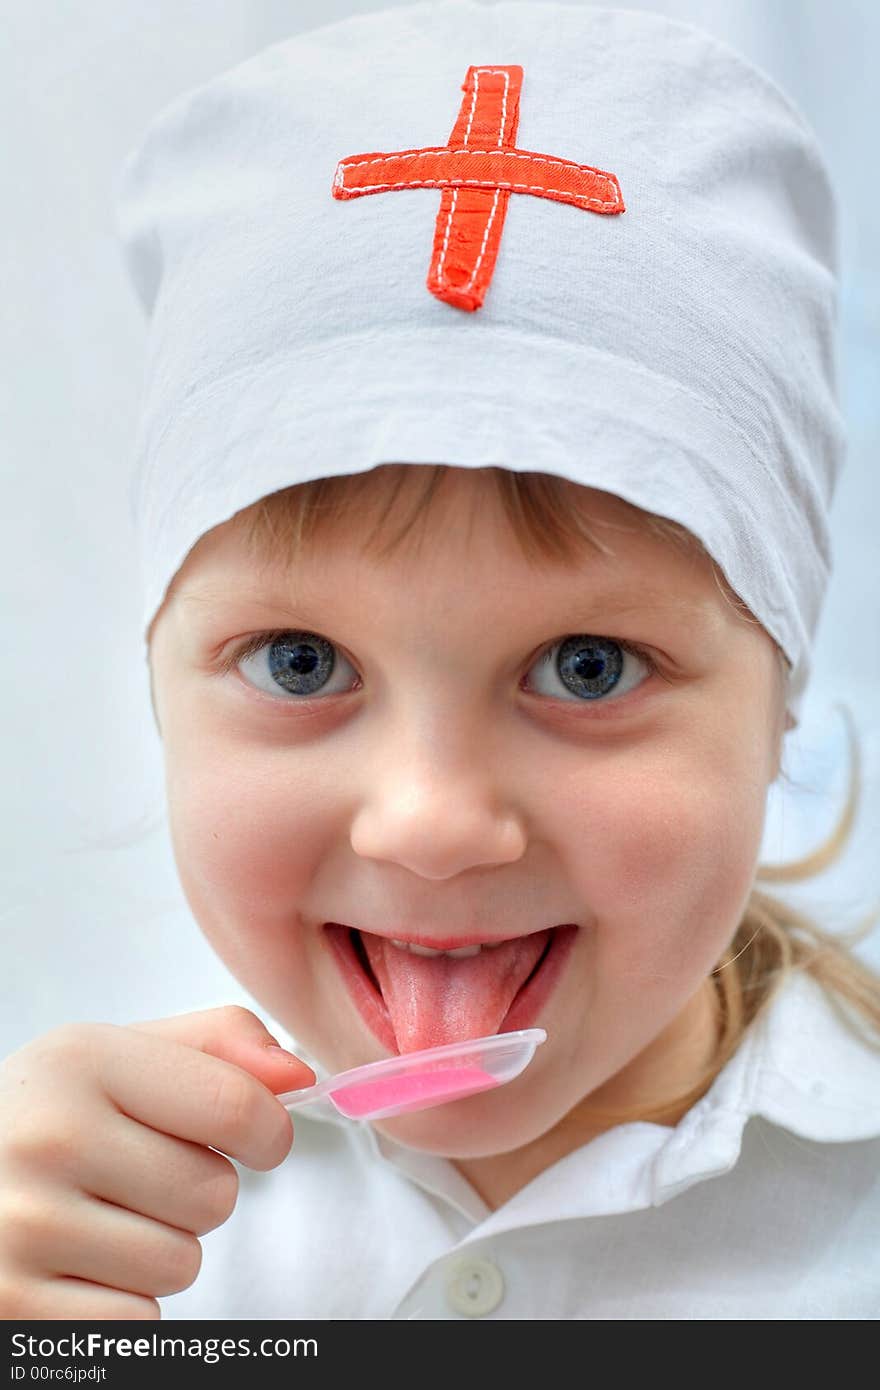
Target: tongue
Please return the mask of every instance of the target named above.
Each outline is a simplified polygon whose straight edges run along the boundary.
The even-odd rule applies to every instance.
[[[395,946],[384,938],[362,932],[361,937],[371,967],[379,983],[401,1053],[496,1034],[514,998],[538,962],[550,937],[549,929],[482,950],[472,957],[454,958],[447,955],[425,957]]]

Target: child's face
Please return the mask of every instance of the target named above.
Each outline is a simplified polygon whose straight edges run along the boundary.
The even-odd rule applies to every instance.
[[[463,1158],[506,1152],[538,1140],[563,1121],[570,1130],[589,1095],[611,1106],[686,1088],[715,1041],[709,975],[737,928],[753,882],[769,784],[777,775],[783,713],[781,673],[765,629],[729,606],[705,557],[686,557],[643,526],[637,511],[608,493],[576,489],[611,556],[586,548],[578,562],[527,562],[483,475],[466,469],[449,474],[418,549],[407,543],[389,558],[366,559],[359,550],[362,522],[347,520],[306,552],[294,573],[256,568],[235,520],[209,533],[191,553],[153,630],[151,657],[157,713],[164,745],[171,835],[182,888],[208,940],[248,991],[326,1067],[334,1072],[388,1055],[402,1039],[401,1049],[535,1024],[549,1034],[524,1075],[498,1091],[379,1124],[403,1143]],[[522,938],[570,923],[575,931],[557,934],[531,989],[552,984],[537,1013],[504,1012],[508,993],[534,962],[523,945],[466,959],[414,957],[378,937],[446,942]],[[327,922],[361,928],[392,1008],[389,1014],[353,952],[343,966]],[[286,633],[312,634],[292,688],[277,677]],[[268,643],[223,674],[219,664],[261,631]],[[582,648],[599,637],[605,642],[592,666]],[[622,649],[626,641],[644,648],[657,667]],[[568,638],[575,639],[568,665],[555,663]],[[331,653],[333,672],[314,663]]]

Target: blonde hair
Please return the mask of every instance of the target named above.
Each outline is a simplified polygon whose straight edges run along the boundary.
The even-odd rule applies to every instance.
[[[758,865],[751,894],[735,934],[710,975],[718,998],[718,1032],[715,1052],[691,1090],[636,1109],[592,1109],[591,1115],[615,1124],[634,1119],[663,1121],[663,1117],[682,1112],[701,1097],[738,1047],[749,1025],[765,1012],[787,977],[800,970],[821,985],[847,1024],[860,1019],[880,1039],[880,976],[851,951],[877,923],[880,913],[874,910],[851,930],[828,932],[802,912],[756,885],[795,883],[818,874],[837,859],[850,838],[861,794],[859,742],[851,714],[840,705],[846,719],[850,754],[850,775],[846,805],[827,843],[793,863]],[[232,524],[241,529],[254,559],[268,564],[293,563],[303,547],[346,514],[362,520],[368,504],[376,500],[376,485],[385,479],[394,484],[383,511],[364,544],[364,553],[391,554],[419,520],[423,525],[449,465],[383,464],[364,473],[317,479],[276,491],[234,516]],[[609,553],[575,503],[582,490],[565,478],[488,466],[480,470],[491,478],[513,531],[528,560],[576,558],[584,545]],[[677,522],[632,507],[633,517],[683,553],[707,556],[722,594],[746,620],[756,621],[697,537]],[[427,482],[410,513],[385,546],[375,544],[405,480],[422,472]],[[775,643],[782,683],[789,663]],[[876,1039],[863,1030],[864,1041],[873,1047]]]

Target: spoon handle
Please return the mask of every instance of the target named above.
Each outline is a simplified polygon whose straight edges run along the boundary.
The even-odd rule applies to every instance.
[[[288,1109],[298,1109],[324,1099],[338,1082],[336,1076],[325,1079],[306,1088],[291,1091],[277,1095],[276,1099]]]

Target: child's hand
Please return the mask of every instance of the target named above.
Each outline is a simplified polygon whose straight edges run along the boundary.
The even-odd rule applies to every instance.
[[[184,1289],[195,1281],[203,1258],[199,1237],[229,1218],[238,1197],[238,1176],[233,1164],[209,1144],[258,1171],[273,1169],[288,1155],[294,1135],[290,1115],[272,1095],[312,1084],[316,1077],[305,1063],[265,1048],[275,1041],[251,1011],[233,1006],[132,1025],[80,1024],[63,1026],[32,1041],[0,1063],[0,1319],[160,1319],[157,1297]]]

